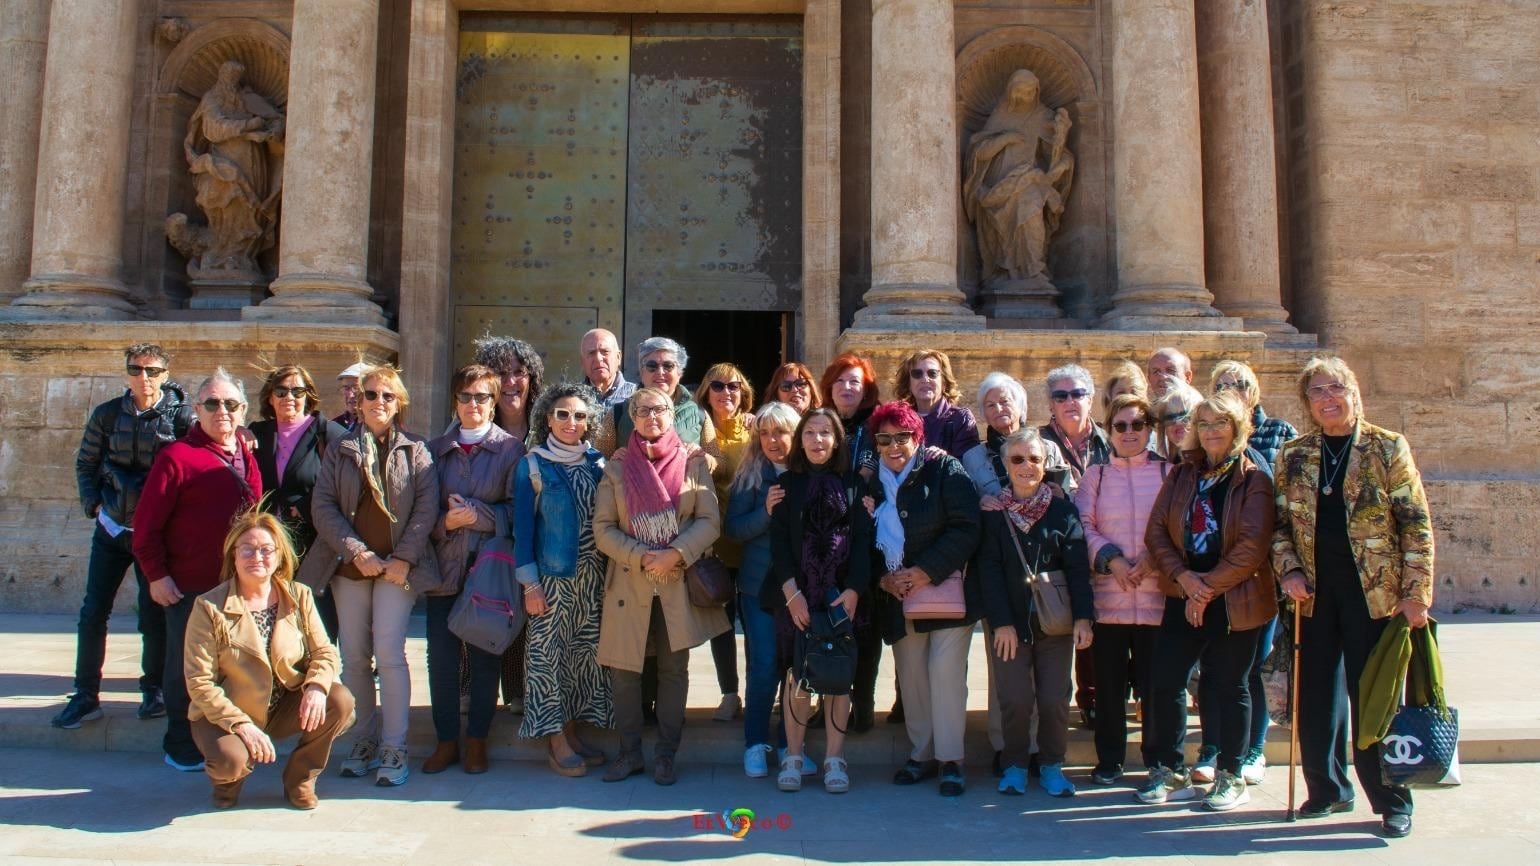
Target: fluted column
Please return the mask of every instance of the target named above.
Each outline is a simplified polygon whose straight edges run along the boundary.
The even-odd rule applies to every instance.
[[[952,0],[872,0],[872,136],[871,177],[872,236],[871,241],[872,283],[855,318],[856,327],[877,328],[982,329],[984,321],[965,306],[965,297],[957,287],[957,215],[959,188],[955,123],[955,59]]]
[[[243,309],[244,319],[340,323],[383,324],[385,319],[366,282],[379,11],[378,0],[294,0],[278,278],[270,286],[273,295],[258,306]]]
[[[18,295],[31,272],[32,223],[34,216],[39,134],[41,122],[50,0],[16,0],[0,8],[0,80],[7,84],[0,88],[0,174],[0,240],[0,304]]]
[[[36,177],[30,272],[23,294],[0,313],[6,319],[131,319],[137,312],[121,279],[125,197],[139,0],[74,0],[53,4],[49,23],[41,128],[36,141]],[[7,113],[0,123],[11,124],[14,119]]]
[[[1296,333],[1281,302],[1275,146],[1267,4],[1232,0],[1198,0],[1196,22],[1202,131],[1206,267],[1208,285],[1217,306],[1227,316],[1243,317],[1247,329],[1275,333]]]
[[[1118,290],[1104,324],[1116,329],[1223,329],[1241,324],[1220,319],[1205,285],[1202,155],[1193,0],[1113,0],[1110,15],[1113,37],[1114,204],[1116,209]]]

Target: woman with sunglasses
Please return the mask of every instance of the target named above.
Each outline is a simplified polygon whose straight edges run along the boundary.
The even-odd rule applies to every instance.
[[[1105,416],[1113,451],[1109,463],[1092,466],[1074,496],[1085,530],[1091,565],[1091,582],[1095,603],[1093,662],[1099,674],[1094,725],[1097,762],[1090,778],[1097,785],[1113,785],[1121,777],[1127,752],[1127,716],[1124,702],[1130,687],[1141,700],[1151,695],[1151,674],[1156,640],[1165,606],[1156,571],[1146,552],[1144,538],[1150,514],[1170,466],[1148,448],[1154,427],[1149,406],[1141,395],[1130,393],[1113,398]],[[1152,714],[1143,713],[1141,744],[1145,766],[1154,766]]]
[[[874,612],[884,640],[893,646],[898,678],[905,704],[904,720],[912,747],[907,762],[894,774],[894,784],[910,785],[939,775],[942,796],[960,796],[964,790],[963,762],[967,695],[967,661],[973,625],[979,618],[981,605],[978,580],[960,577],[978,545],[980,515],[978,494],[959,461],[941,449],[927,445],[924,423],[910,403],[894,402],[880,405],[870,421],[881,466],[868,488],[875,522],[875,543],[885,565]],[[912,591],[949,580],[961,580],[966,609],[956,618],[909,617],[902,602]]]
[[[717,460],[713,473],[719,505],[725,525],[731,483],[754,436],[754,416],[747,408],[753,405],[754,391],[740,369],[729,363],[719,363],[709,368],[695,394],[696,402],[705,409],[716,435],[710,448]],[[732,627],[711,640],[711,649],[722,698],[712,717],[715,721],[730,722],[742,712],[743,704],[738,694],[737,637]],[[742,550],[737,542],[723,536],[712,550],[734,575],[741,568]],[[735,599],[728,602],[726,612],[730,627],[738,618],[738,606]]]
[[[1156,423],[1155,450],[1168,462],[1174,464],[1181,462],[1182,444],[1186,439],[1191,420],[1191,413],[1204,398],[1200,392],[1190,386],[1175,382],[1152,406]]]
[[[1050,422],[1038,429],[1045,440],[1056,445],[1068,463],[1068,471],[1063,488],[1072,495],[1090,466],[1106,462],[1110,458],[1111,448],[1104,429],[1093,419],[1092,404],[1096,391],[1089,371],[1075,364],[1069,364],[1051,370],[1045,380],[1047,396],[1050,402]]]
[[[805,415],[813,409],[823,406],[825,401],[817,382],[809,368],[799,362],[789,362],[783,364],[775,370],[770,379],[764,398],[766,402],[778,401],[789,405],[801,415]]]
[[[372,367],[361,376],[361,421],[359,428],[328,449],[314,490],[312,512],[318,535],[311,554],[301,566],[301,580],[310,586],[331,579],[339,612],[344,681],[355,696],[357,718],[349,754],[339,767],[343,777],[363,777],[374,771],[376,785],[397,786],[407,781],[407,732],[411,702],[411,684],[405,649],[406,631],[417,595],[440,588],[440,570],[431,535],[440,518],[439,478],[427,443],[402,428],[401,421],[410,399],[397,370],[390,365]],[[375,699],[375,670],[378,674],[379,708]]]
[[[925,442],[944,451],[959,460],[979,443],[977,424],[971,410],[960,404],[961,394],[948,355],[936,350],[921,350],[912,354],[901,363],[895,379],[895,399],[909,404],[923,420]]]
[[[347,436],[347,428],[325,418],[319,410],[319,395],[310,374],[302,366],[281,365],[268,372],[259,396],[259,409],[263,419],[248,426],[255,440],[256,460],[263,478],[263,509],[279,518],[290,534],[299,561],[303,561],[317,534],[311,518],[311,497],[327,446]],[[336,606],[327,584],[311,588],[328,636],[335,642],[338,631]]]
[[[500,669],[500,658],[462,642],[449,629],[449,617],[463,586],[464,580],[483,543],[494,535],[508,536],[512,522],[512,506],[508,496],[512,472],[525,451],[522,443],[494,422],[501,386],[500,376],[489,367],[473,364],[457,370],[450,384],[456,416],[448,431],[428,444],[439,478],[439,515],[431,535],[443,578],[440,587],[426,594],[426,623],[429,694],[438,745],[422,766],[424,774],[436,774],[459,762],[470,775],[485,772],[489,765],[486,741],[495,712]],[[461,746],[461,667],[467,680],[467,726],[463,752]]]
[[[562,383],[544,392],[533,413],[532,440],[539,442],[517,466],[513,486],[513,536],[517,578],[523,590],[523,604],[528,615],[528,672],[524,718],[519,733],[522,738],[546,740],[549,766],[561,776],[577,777],[604,763],[603,752],[586,744],[577,732],[579,723],[609,729],[613,724],[611,686],[597,658],[604,589],[605,558],[596,547],[592,517],[605,459],[590,445],[606,414],[596,390],[585,384]]]

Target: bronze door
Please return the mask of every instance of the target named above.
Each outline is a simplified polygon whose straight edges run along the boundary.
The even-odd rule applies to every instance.
[[[473,338],[487,332],[526,338],[546,355],[548,378],[578,377],[577,348],[582,331],[599,325],[619,333],[631,366],[631,346],[651,332],[653,310],[742,310],[795,312],[801,296],[801,25],[799,19],[648,16],[467,15],[461,16],[452,237],[454,363],[468,360]]]

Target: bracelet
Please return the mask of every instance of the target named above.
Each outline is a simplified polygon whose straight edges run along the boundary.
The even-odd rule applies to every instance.
[[[525,595],[529,594],[532,590],[540,589],[540,585],[537,583],[533,583],[524,587],[523,592]]]
[[[803,595],[802,591],[799,588],[794,594],[786,598],[786,602],[789,606],[790,601],[791,601],[798,597]]]

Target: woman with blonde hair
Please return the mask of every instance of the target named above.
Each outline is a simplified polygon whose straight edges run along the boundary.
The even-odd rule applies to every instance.
[[[1142,367],[1134,361],[1124,360],[1114,366],[1108,376],[1100,396],[1103,412],[1109,409],[1113,399],[1124,394],[1130,394],[1148,399],[1148,381]]]
[[[1154,450],[1171,463],[1181,463],[1182,443],[1186,440],[1191,423],[1191,413],[1204,398],[1202,394],[1192,387],[1178,383],[1169,388],[1152,406],[1156,432]]]
[[[350,690],[338,681],[339,655],[327,637],[309,587],[295,581],[296,557],[285,528],[273,514],[249,511],[236,520],[223,541],[222,583],[196,599],[190,616],[183,660],[191,706],[191,735],[205,758],[205,770],[213,785],[213,803],[218,808],[234,807],[245,780],[257,764],[276,762],[274,740],[298,733],[300,737],[283,770],[283,788],[290,805],[305,810],[316,808],[315,781],[324,768],[334,740],[348,724],[355,704]]]

